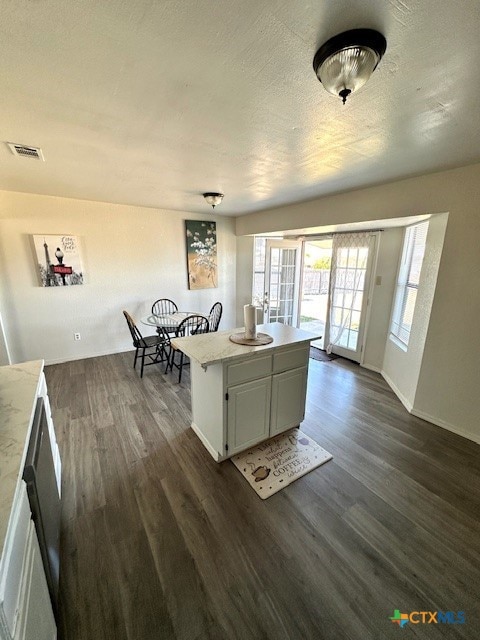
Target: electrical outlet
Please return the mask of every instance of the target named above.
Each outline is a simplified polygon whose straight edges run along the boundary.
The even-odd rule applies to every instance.
[[[74,340],[77,341],[81,340],[81,336],[80,333],[74,333]]]

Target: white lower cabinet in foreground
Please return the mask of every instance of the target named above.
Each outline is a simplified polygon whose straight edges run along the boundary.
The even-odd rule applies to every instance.
[[[192,427],[216,461],[225,459],[286,430],[299,425],[304,418],[307,382],[309,343],[303,343],[289,347],[272,348],[268,351],[210,365],[205,369],[192,360],[191,370],[192,386]]]
[[[56,636],[56,626],[53,614],[46,580],[34,525],[30,520],[23,576],[23,582],[20,597],[21,605],[14,640],[34,640],[47,639],[54,640]]]
[[[270,436],[276,435],[299,424],[304,420],[307,380],[307,366],[287,371],[273,376],[272,381],[271,424]]]
[[[227,407],[227,433],[228,455],[233,455],[250,447],[259,442],[268,438],[270,434],[271,377],[267,377],[228,388]]]
[[[26,485],[22,480],[17,489],[11,516],[9,530],[3,555],[0,564],[0,640],[54,640],[56,636],[56,626],[35,528],[31,517]]]
[[[61,481],[61,462],[53,424],[43,368],[43,360],[0,368],[0,478],[0,640],[55,640],[57,632],[49,587],[43,561],[26,483],[23,478],[30,442],[37,442],[38,457],[33,456],[43,483],[45,459],[50,460],[52,494],[55,500],[59,500]],[[33,435],[37,416],[44,416],[47,424],[35,439]],[[37,494],[41,503],[44,493],[42,484]],[[43,448],[39,443],[47,443]],[[43,406],[45,411],[38,411]]]

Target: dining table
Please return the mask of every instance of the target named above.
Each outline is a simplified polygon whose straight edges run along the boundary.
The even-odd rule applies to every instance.
[[[174,333],[177,328],[184,319],[192,315],[204,315],[194,311],[177,311],[172,313],[158,315],[152,313],[142,318],[141,319],[142,324],[159,328],[163,328],[168,333]]]

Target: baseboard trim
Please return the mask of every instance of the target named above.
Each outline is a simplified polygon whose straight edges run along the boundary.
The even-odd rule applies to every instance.
[[[374,372],[382,374],[382,372],[381,368],[371,365],[365,363],[361,363],[360,366],[367,369],[368,370],[370,370]]]
[[[480,434],[476,434],[468,431],[463,430],[453,425],[420,410],[413,408],[411,414],[422,419],[427,421],[437,426],[461,436],[474,442],[480,445]]]
[[[455,426],[427,413],[413,407],[409,401],[401,394],[396,386],[384,371],[380,371],[381,374],[396,395],[410,414],[415,416],[439,427],[463,437],[476,443],[480,444],[480,433],[478,434],[464,430]]]
[[[56,359],[48,359],[44,358],[45,366],[64,363],[74,361],[109,355],[113,355],[130,351],[134,352],[134,348],[131,346],[121,349],[117,349],[113,351],[109,350],[98,352],[92,354]]]
[[[383,377],[399,399],[408,412],[412,413],[413,406],[409,400],[404,396],[386,373],[382,370],[380,372]]]

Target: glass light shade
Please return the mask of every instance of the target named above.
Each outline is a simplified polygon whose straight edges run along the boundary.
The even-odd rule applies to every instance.
[[[214,207],[222,202],[223,198],[223,194],[217,193],[206,193],[204,194],[203,194],[205,199],[207,203]]]
[[[353,47],[347,47],[329,56],[320,66],[317,71],[317,76],[327,91],[334,95],[338,96],[345,89],[352,93],[364,85],[370,77],[379,61],[380,57],[375,51],[368,47],[351,46]]]

